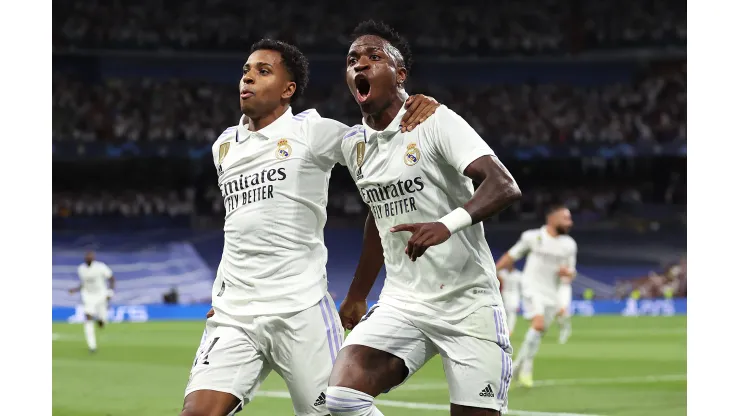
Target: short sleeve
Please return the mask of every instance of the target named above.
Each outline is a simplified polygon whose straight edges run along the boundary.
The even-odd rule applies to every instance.
[[[101,264],[101,270],[103,274],[106,279],[110,279],[113,275],[113,273],[111,269],[105,264]]]
[[[573,244],[573,248],[571,253],[568,257],[568,260],[567,267],[572,270],[576,270],[577,256],[577,245],[574,240]]]
[[[508,254],[516,261],[520,259],[525,255],[531,250],[531,243],[527,232],[524,232],[519,239],[512,248],[508,250]]]
[[[337,162],[346,167],[346,163],[342,151],[341,144],[344,136],[350,128],[346,125],[338,121],[321,117],[311,117],[306,120],[306,139],[308,143],[310,151],[320,166],[325,170],[330,170]]]
[[[440,106],[433,117],[431,136],[432,144],[437,153],[459,172],[463,174],[468,165],[477,159],[484,156],[495,156],[494,152],[475,130],[460,116],[445,106]]]

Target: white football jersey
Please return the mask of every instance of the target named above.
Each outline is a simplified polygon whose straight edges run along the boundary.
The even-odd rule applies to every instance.
[[[114,275],[111,270],[105,263],[98,261],[93,261],[89,266],[85,263],[80,264],[78,267],[78,276],[81,282],[82,286],[80,291],[83,298],[102,298],[107,295],[108,287],[107,281]]]
[[[407,232],[390,233],[390,227],[404,223],[433,222],[469,201],[474,192],[472,181],[462,173],[477,158],[495,154],[478,134],[459,116],[445,106],[440,106],[430,118],[411,132],[400,133],[400,122],[405,111],[403,107],[385,131],[374,131],[365,124],[353,127],[342,140],[342,149],[349,170],[354,178],[362,199],[373,213],[383,246],[387,276],[379,300],[407,312],[426,314],[453,320],[466,316],[482,306],[502,304],[493,258],[485,238],[482,224],[478,223],[455,234],[445,243],[430,248],[413,263],[404,252],[411,234]]]
[[[496,272],[499,274],[501,280],[503,280],[503,292],[519,293],[521,288],[521,280],[522,272],[515,268],[510,271],[508,270],[501,270]]]
[[[558,273],[562,265],[574,270],[576,266],[577,245],[574,239],[568,235],[551,236],[543,225],[543,227],[526,231],[522,234],[519,240],[508,252],[515,261],[526,255],[527,257],[522,274],[522,291],[526,294],[534,294],[544,301],[556,304],[558,287],[562,284]]]
[[[350,127],[339,122],[321,117],[315,109],[307,110],[294,116],[290,108],[285,113],[267,127],[255,132],[249,131],[243,116],[238,125],[225,130],[212,146],[213,158],[218,174],[218,182],[225,204],[224,248],[213,289],[213,307],[235,317],[298,312],[320,302],[327,292],[326,262],[327,250],[324,244],[323,230],[327,217],[326,211],[328,186],[332,167],[338,162],[343,163],[340,141]]]

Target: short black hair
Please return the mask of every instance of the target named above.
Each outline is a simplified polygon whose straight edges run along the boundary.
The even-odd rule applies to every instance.
[[[299,49],[295,46],[282,41],[271,39],[261,39],[253,44],[250,51],[250,54],[258,50],[272,50],[280,53],[284,64],[292,82],[296,83],[296,90],[291,98],[291,102],[301,96],[304,92],[308,84],[309,76],[309,64],[307,59]]]
[[[413,59],[410,46],[407,40],[391,27],[382,21],[378,22],[373,20],[369,20],[359,23],[352,32],[352,42],[363,35],[372,35],[380,37],[387,41],[399,51],[403,60],[403,65],[409,73],[413,63]]]
[[[547,208],[544,215],[548,216],[557,211],[568,208],[564,203],[557,202],[550,204]]]

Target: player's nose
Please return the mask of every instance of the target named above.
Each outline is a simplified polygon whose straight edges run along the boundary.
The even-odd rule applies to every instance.
[[[354,67],[354,71],[357,73],[364,71],[370,68],[370,61],[367,57],[363,56],[355,63]]]

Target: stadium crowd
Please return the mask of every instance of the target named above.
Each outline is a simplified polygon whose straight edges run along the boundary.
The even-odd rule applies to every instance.
[[[674,72],[648,76],[630,83],[606,85],[596,88],[565,85],[529,84],[497,86],[492,85],[474,89],[426,85],[412,86],[411,91],[431,95],[463,116],[493,147],[567,143],[665,142],[686,139],[686,74],[685,64]],[[101,83],[91,85],[56,73],[53,78],[53,140],[122,142],[150,140],[212,142],[224,128],[235,124],[239,117],[236,86],[180,80],[160,81],[150,80],[108,79]],[[322,115],[353,125],[358,122],[358,108],[344,85],[338,85],[330,90],[309,87],[306,92],[294,105],[295,110],[316,107]]]
[[[491,56],[517,54],[548,54],[577,53],[584,50],[660,46],[686,46],[686,6],[666,0],[613,0],[593,1],[571,0],[491,0],[487,1],[465,0],[446,2],[409,1],[404,4],[404,13],[397,13],[398,3],[391,0],[376,0],[354,7],[340,0],[261,2],[258,6],[251,2],[237,2],[226,0],[96,0],[85,1],[64,0],[55,2],[53,24],[53,47],[59,51],[75,48],[228,51],[243,52],[245,46],[262,37],[271,37],[295,43],[307,53],[333,53],[345,51],[351,29],[360,21],[370,18],[383,20],[402,30],[417,54]]]

